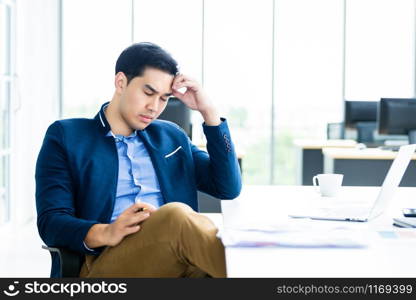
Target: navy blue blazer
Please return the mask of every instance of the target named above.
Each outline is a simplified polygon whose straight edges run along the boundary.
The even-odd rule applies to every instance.
[[[70,119],[55,121],[47,130],[36,164],[36,199],[38,232],[47,246],[65,247],[77,252],[91,254],[83,245],[84,238],[92,225],[99,223],[110,223],[115,200],[118,177],[118,154],[113,136],[107,136],[110,126],[105,117],[103,106],[94,119]],[[204,192],[221,199],[233,199],[239,195],[241,188],[241,177],[236,155],[226,120],[222,119],[220,126],[202,126],[207,140],[207,152],[201,150],[191,143],[185,132],[173,122],[155,120],[143,130],[138,131],[138,136],[143,142],[151,158],[165,203],[174,202],[184,202],[198,212],[197,190]],[[53,254],[51,277],[59,277],[59,258]],[[98,256],[104,247],[95,249]]]

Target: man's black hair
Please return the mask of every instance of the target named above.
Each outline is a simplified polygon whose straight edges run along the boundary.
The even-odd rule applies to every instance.
[[[134,77],[142,76],[146,68],[149,67],[155,68],[175,76],[178,72],[177,62],[173,59],[171,55],[157,45],[149,42],[142,42],[131,45],[122,52],[116,62],[115,73],[122,72],[126,75],[128,84]]]

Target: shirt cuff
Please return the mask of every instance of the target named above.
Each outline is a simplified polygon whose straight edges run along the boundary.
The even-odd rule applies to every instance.
[[[215,127],[213,128],[221,126],[222,124],[226,123],[226,119],[222,117],[220,117],[220,122],[221,120],[220,124],[216,125],[208,125],[204,122],[202,123],[203,127]]]
[[[86,245],[85,241],[83,241],[83,244],[85,248],[86,249],[92,252],[94,252],[96,251],[90,248]]]

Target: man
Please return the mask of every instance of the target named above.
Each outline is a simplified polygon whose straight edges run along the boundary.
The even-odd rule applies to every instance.
[[[241,188],[240,172],[226,120],[221,119],[199,85],[193,80],[178,73],[176,61],[159,46],[149,43],[137,43],[122,51],[116,63],[115,92],[110,102],[104,104],[94,119],[70,119],[57,121],[48,128],[38,159],[36,169],[36,198],[38,217],[38,229],[41,237],[48,246],[64,247],[86,255],[80,277],[225,277],[224,247],[216,236],[217,230],[211,221],[198,213],[197,189],[222,199],[233,199],[239,195]],[[203,128],[207,141],[207,153],[194,146],[184,132],[176,124],[156,119],[165,108],[170,96],[177,97],[190,108],[200,112],[204,120]],[[55,254],[52,259],[51,277],[59,276],[59,261]]]

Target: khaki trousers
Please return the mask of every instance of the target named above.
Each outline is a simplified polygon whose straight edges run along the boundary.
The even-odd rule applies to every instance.
[[[223,245],[220,240],[216,237],[217,229],[210,219],[194,211],[185,204],[176,202],[163,205],[141,224],[141,229],[136,233],[126,236],[121,243],[113,247],[107,246],[99,256],[87,255],[80,272],[80,277],[210,277],[226,277],[225,264],[225,253]]]

